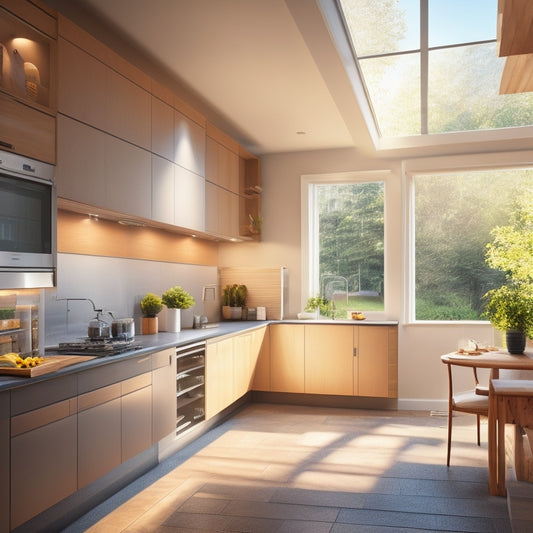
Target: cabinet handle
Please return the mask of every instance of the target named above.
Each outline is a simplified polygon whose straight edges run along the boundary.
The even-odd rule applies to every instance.
[[[14,149],[14,148],[13,144],[9,143],[5,141],[0,140],[0,146],[2,146],[10,149]]]
[[[355,346],[353,349],[353,356],[356,357],[357,355],[357,349]]]

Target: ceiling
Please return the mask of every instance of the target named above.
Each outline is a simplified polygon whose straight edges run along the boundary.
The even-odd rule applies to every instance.
[[[180,83],[204,102],[208,111],[207,118],[236,138],[251,152],[260,155],[283,152],[350,147],[366,150],[372,149],[371,140],[355,98],[354,92],[316,0],[57,0],[48,3],[68,16],[73,3],[113,32],[131,43],[152,61],[171,73]],[[78,24],[88,19],[78,16]]]

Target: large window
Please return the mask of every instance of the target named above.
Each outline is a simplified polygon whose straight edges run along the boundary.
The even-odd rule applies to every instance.
[[[519,200],[525,197],[533,198],[533,168],[520,168],[446,173],[416,174],[412,178],[414,207],[414,254],[410,255],[414,265],[412,280],[415,294],[413,316],[417,320],[482,320],[483,304],[482,297],[489,289],[500,286],[504,280],[504,274],[487,266],[485,259],[487,244],[492,241],[491,231],[496,227],[508,225],[519,207]]]
[[[385,186],[383,181],[344,181],[317,181],[307,184],[308,212],[309,274],[309,296],[321,296],[335,302],[335,307],[340,317],[345,310],[384,311],[384,202]]]
[[[455,132],[476,131],[525,126],[533,124],[533,93],[500,94],[500,85],[505,59],[498,56],[496,38],[497,0],[337,0],[353,50],[376,126],[382,137],[387,138]]]

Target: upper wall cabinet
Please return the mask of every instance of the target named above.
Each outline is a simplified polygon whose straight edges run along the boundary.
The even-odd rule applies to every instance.
[[[143,148],[150,149],[151,141],[151,98],[149,93],[134,83],[104,64],[98,59],[60,37],[58,45],[59,73],[58,110],[64,114],[98,128]]]
[[[175,111],[174,116],[174,162],[184,168],[200,176],[205,177],[206,165],[206,129],[187,117],[179,111]]]
[[[55,163],[55,125],[54,121],[56,104],[55,86],[55,68],[57,25],[54,16],[40,9],[33,4],[23,1],[5,0],[0,8],[0,109],[0,148],[25,155],[51,163]]]

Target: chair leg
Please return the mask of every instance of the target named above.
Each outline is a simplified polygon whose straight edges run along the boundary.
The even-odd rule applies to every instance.
[[[477,421],[477,445],[480,446],[480,415],[478,414],[476,415]]]
[[[449,468],[450,465],[451,443],[452,423],[452,410],[450,406],[449,405],[448,414],[448,428],[447,449],[447,463],[446,463]]]

